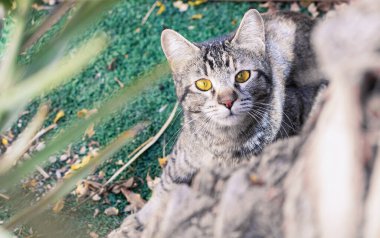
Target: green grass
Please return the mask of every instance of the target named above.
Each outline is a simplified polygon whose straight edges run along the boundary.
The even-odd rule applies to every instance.
[[[185,12],[181,13],[178,9],[174,8],[171,1],[165,2],[166,10],[162,15],[156,15],[156,9],[151,15],[145,25],[141,25],[141,21],[155,0],[125,0],[102,18],[102,20],[78,38],[78,42],[83,39],[88,37],[98,30],[104,30],[111,39],[110,46],[84,71],[68,83],[38,101],[31,104],[28,109],[30,113],[19,119],[20,127],[16,125],[12,129],[15,134],[19,133],[33,114],[41,101],[49,101],[52,109],[46,125],[51,123],[57,111],[64,110],[66,115],[59,123],[58,129],[45,136],[45,140],[51,137],[75,120],[78,110],[97,108],[103,100],[121,89],[114,79],[118,79],[126,86],[133,84],[133,78],[149,70],[154,66],[165,59],[160,46],[160,35],[163,27],[175,29],[192,41],[201,41],[230,32],[235,28],[246,10],[257,5],[245,3],[208,3],[195,7],[191,7]],[[73,144],[73,150],[77,155],[82,146],[87,146],[90,141],[97,141],[101,147],[106,145],[119,134],[138,122],[150,120],[152,124],[115,156],[97,169],[106,172],[105,182],[120,166],[114,163],[119,160],[127,161],[127,156],[131,151],[157,132],[164,123],[176,101],[174,86],[170,77],[160,81],[155,86],[144,92],[133,102],[127,105],[107,121],[95,127],[95,135],[90,139],[85,139]],[[78,203],[73,196],[67,197],[64,210],[59,215],[53,215],[48,212],[44,215],[47,220],[61,219],[74,221],[75,230],[62,228],[63,231],[68,232],[71,237],[86,237],[82,234],[93,231],[104,237],[110,230],[118,226],[126,215],[123,211],[117,217],[108,217],[103,214],[104,209],[110,206],[117,206],[121,212],[128,202],[121,196],[109,194],[107,198],[110,204],[106,204],[104,198],[99,202],[89,201],[78,207]],[[176,133],[180,127],[181,120],[179,116],[156,144],[145,153],[128,169],[122,173],[119,179],[125,179],[131,177],[138,177],[144,181],[149,170],[151,176],[159,176],[161,172],[157,159],[162,156],[164,144],[168,144],[165,149],[168,153],[175,141]],[[4,219],[13,213],[11,206],[0,204],[0,220]],[[45,41],[41,39],[21,60],[27,62]],[[150,195],[150,191],[144,182],[140,181],[137,190],[147,200]],[[49,170],[54,174],[55,170],[62,167],[63,163],[58,162],[49,166]],[[192,14],[203,14],[202,20],[191,20]],[[62,24],[58,24],[46,37],[50,37]],[[93,214],[97,207],[101,213],[94,219]],[[109,70],[108,65],[115,60],[114,69]],[[35,17],[37,22],[42,13],[38,12]],[[166,105],[166,109],[160,113],[159,109]],[[54,180],[50,180],[45,183],[54,183]]]

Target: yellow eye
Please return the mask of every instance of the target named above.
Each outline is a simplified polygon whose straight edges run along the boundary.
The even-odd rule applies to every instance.
[[[243,83],[247,81],[250,77],[250,71],[248,70],[243,70],[239,72],[235,77],[235,81],[239,83]]]
[[[200,79],[196,81],[195,84],[198,89],[202,91],[207,91],[211,89],[212,88],[212,84],[210,80],[206,79]]]

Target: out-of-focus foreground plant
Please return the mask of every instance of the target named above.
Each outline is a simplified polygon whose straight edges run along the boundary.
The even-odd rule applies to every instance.
[[[100,13],[110,9],[118,0],[66,0],[32,32],[25,28],[30,11],[32,0],[1,0],[2,14],[8,14],[6,18],[11,18],[12,24],[7,43],[0,62],[0,132],[2,133],[15,123],[19,114],[31,101],[42,96],[68,80],[85,68],[93,58],[106,48],[108,39],[103,32],[99,32],[78,47],[67,53],[68,43],[76,36],[87,29],[89,25],[99,18]],[[48,143],[44,149],[33,154],[30,159],[17,163],[33,142],[33,138],[42,125],[48,113],[48,104],[42,105],[25,129],[0,157],[0,190],[5,191],[18,185],[20,180],[34,172],[36,168],[47,160],[50,155],[58,152],[77,140],[92,123],[98,123],[121,107],[160,77],[168,73],[166,65],[158,65],[132,85],[121,90],[110,98],[104,101],[96,113],[88,118],[75,121]],[[71,191],[78,181],[90,173],[95,167],[115,153],[141,130],[147,124],[143,122],[125,132],[104,148],[85,166],[77,171],[70,177],[61,181],[48,193],[33,205],[19,211],[6,222],[0,229],[0,237],[11,237],[12,228],[30,221],[50,205]],[[19,63],[18,57],[36,42],[41,35],[45,32],[69,10],[70,17],[65,20],[64,26],[55,36],[48,39],[37,53],[32,56],[30,63],[24,64]]]

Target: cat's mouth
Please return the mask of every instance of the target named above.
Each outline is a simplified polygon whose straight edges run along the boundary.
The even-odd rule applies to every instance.
[[[235,126],[241,124],[243,117],[242,115],[235,113],[231,111],[228,111],[230,112],[226,115],[222,115],[224,116],[217,118],[217,122],[222,125],[225,126]]]

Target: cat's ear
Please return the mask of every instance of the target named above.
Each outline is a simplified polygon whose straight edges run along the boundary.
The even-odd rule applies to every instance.
[[[180,70],[189,60],[193,59],[199,53],[200,49],[174,30],[166,29],[161,33],[161,43],[163,51],[166,57],[167,58],[172,69],[174,71]]]
[[[233,44],[239,45],[239,46],[253,49],[257,47],[265,47],[265,33],[264,22],[259,12],[254,9],[250,9],[252,10],[247,11],[244,16],[231,42]]]

